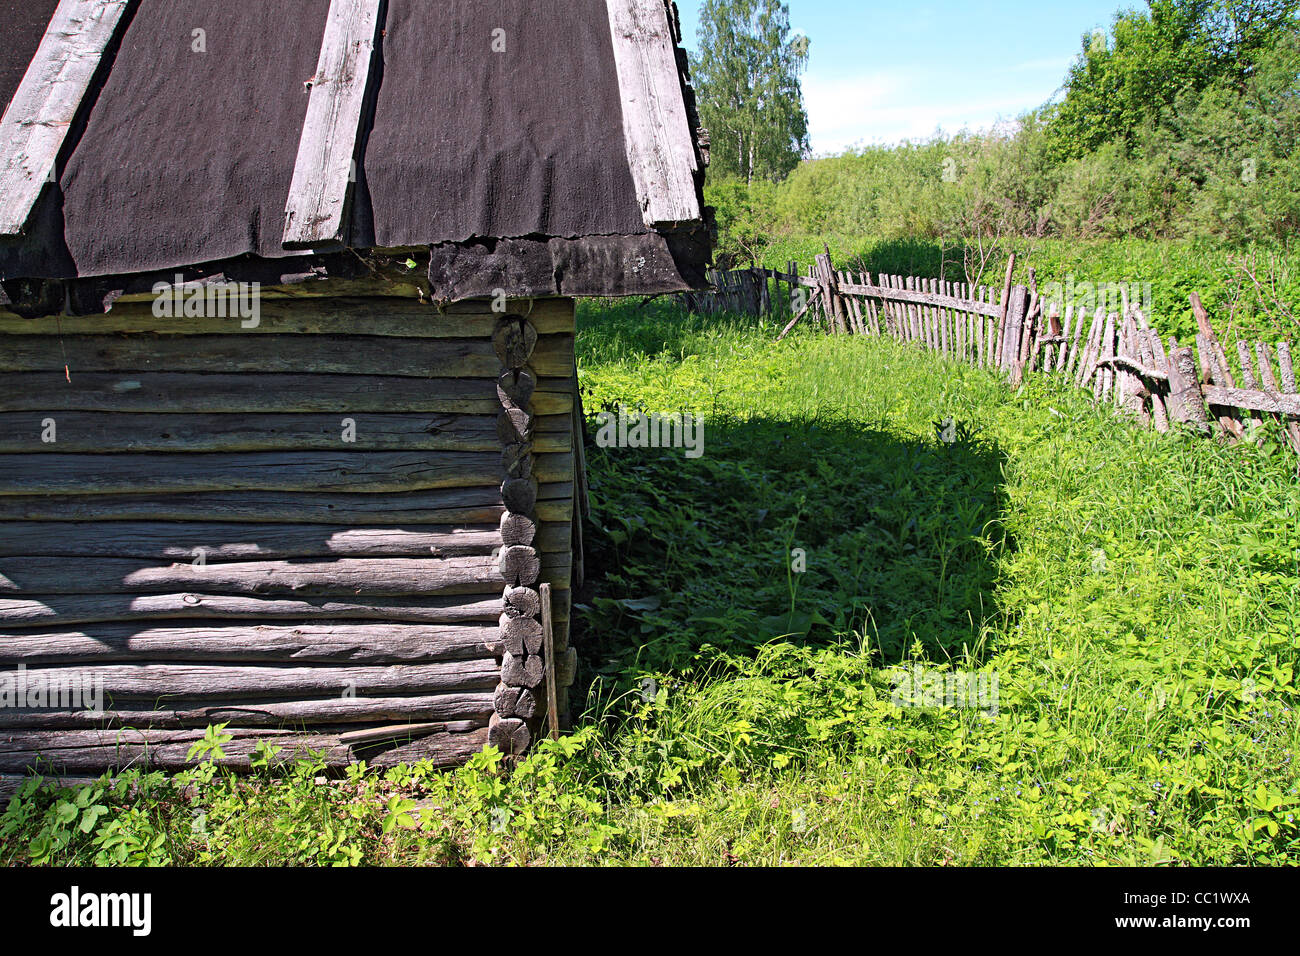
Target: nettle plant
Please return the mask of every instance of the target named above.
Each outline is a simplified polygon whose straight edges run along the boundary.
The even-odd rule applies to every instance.
[[[111,780],[106,778],[92,785],[77,787],[46,787],[43,777],[35,776],[24,782],[0,816],[0,859],[7,863],[25,862],[34,865],[69,865],[73,864],[159,866],[175,863],[170,849],[163,811],[151,799],[158,790],[165,789],[162,775],[128,771]]]
[[[594,859],[621,831],[606,821],[603,794],[592,784],[586,752],[596,738],[594,727],[557,741],[543,740],[524,760],[510,760],[490,746],[453,771],[438,770],[428,763],[402,764],[381,772],[359,761],[331,779],[323,754],[299,751],[287,760],[281,748],[260,741],[250,759],[251,774],[231,773],[225,748],[233,738],[222,724],[210,726],[187,754],[195,766],[174,775],[127,770],[81,787],[51,786],[47,778],[31,777],[0,813],[0,861],[41,865],[273,865],[346,866],[389,863],[525,863],[544,859],[562,845]]]

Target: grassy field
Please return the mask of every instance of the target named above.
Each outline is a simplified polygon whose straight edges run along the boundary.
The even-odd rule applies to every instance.
[[[380,775],[359,768],[331,786],[313,785],[319,766],[234,781],[208,763],[178,780],[127,773],[115,789],[26,790],[0,815],[0,859],[5,862],[208,863],[1015,864],[1271,864],[1300,862],[1295,666],[1300,628],[1300,493],[1295,462],[1272,437],[1236,447],[1134,429],[1062,385],[1036,378],[1014,393],[990,375],[885,341],[798,332],[776,345],[774,327],[755,320],[693,319],[661,304],[584,307],[580,317],[580,377],[588,415],[620,407],[705,415],[704,456],[692,460],[676,449],[591,448],[590,584],[577,614],[588,710],[571,738],[543,745],[509,775],[490,752],[456,773],[413,766]],[[995,693],[964,706],[917,706],[947,673]]]

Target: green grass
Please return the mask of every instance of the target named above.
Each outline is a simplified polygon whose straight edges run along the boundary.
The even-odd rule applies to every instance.
[[[1300,621],[1300,492],[1294,460],[1271,434],[1239,447],[1139,430],[1059,383],[1035,378],[1015,393],[990,375],[891,342],[797,332],[781,344],[762,321],[688,318],[664,306],[584,306],[579,321],[580,380],[588,416],[617,405],[706,415],[704,457],[688,460],[680,450],[590,449],[589,574],[576,616],[588,710],[573,738],[544,746],[508,776],[490,753],[454,774],[413,767],[317,787],[310,764],[287,776],[233,780],[207,767],[177,783],[135,776],[112,792],[30,791],[0,816],[0,861],[17,862],[339,863],[900,864],[1273,864],[1300,860],[1295,669]],[[898,666],[997,675],[998,709],[895,706]]]

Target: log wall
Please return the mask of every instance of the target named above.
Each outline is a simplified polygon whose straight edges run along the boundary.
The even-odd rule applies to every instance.
[[[226,749],[231,766],[246,767],[257,740],[271,737],[285,760],[305,748],[322,751],[330,763],[459,762],[491,740],[510,752],[525,748],[545,716],[531,690],[549,665],[564,687],[573,679],[568,627],[579,476],[571,299],[512,303],[504,316],[480,301],[438,309],[415,300],[387,298],[266,298],[256,327],[223,317],[158,318],[149,302],[120,302],[105,316],[26,319],[0,309],[0,776],[38,767],[56,774],[93,773],[130,764],[177,769],[207,724],[227,722],[235,739]],[[102,687],[104,713],[40,705],[39,688]],[[539,656],[536,587],[545,580],[555,589],[556,661]]]

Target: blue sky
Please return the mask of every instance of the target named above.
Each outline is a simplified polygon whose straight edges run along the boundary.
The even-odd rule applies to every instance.
[[[789,0],[792,27],[810,36],[810,66],[803,80],[812,146],[815,154],[836,153],[854,145],[929,138],[936,130],[986,129],[1045,102],[1056,94],[1085,33],[1109,26],[1117,10],[1147,6],[1143,0],[928,0],[900,4],[860,0]],[[695,50],[701,0],[678,0],[687,45]]]

